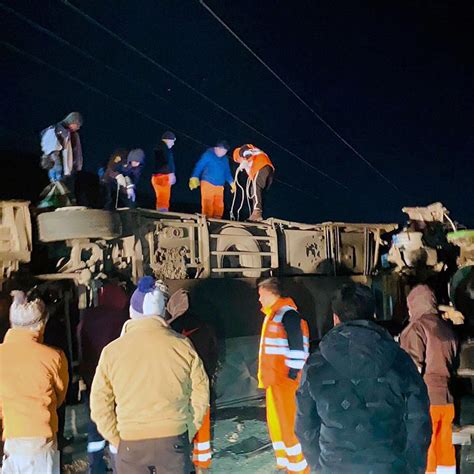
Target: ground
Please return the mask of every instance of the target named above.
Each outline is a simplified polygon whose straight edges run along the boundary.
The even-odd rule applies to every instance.
[[[234,408],[222,408],[217,411],[213,426],[214,437],[213,442],[213,458],[212,473],[265,474],[273,472],[275,465],[275,461],[268,436],[265,420],[265,408],[259,403],[254,406]],[[83,474],[87,472],[87,456],[86,452],[87,434],[87,413],[83,405],[78,405],[67,408],[66,437],[74,436],[73,444],[67,447],[64,458],[66,465],[63,473],[68,474]]]

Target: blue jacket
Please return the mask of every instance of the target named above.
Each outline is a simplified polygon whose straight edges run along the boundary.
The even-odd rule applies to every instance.
[[[226,155],[220,158],[215,153],[213,148],[209,148],[201,157],[195,166],[192,175],[193,178],[198,178],[203,181],[206,181],[216,186],[224,186],[226,182],[232,185],[233,181],[233,178],[231,174],[229,162]]]

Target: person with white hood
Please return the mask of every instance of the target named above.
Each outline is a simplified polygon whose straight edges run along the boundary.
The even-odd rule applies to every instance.
[[[57,409],[64,401],[69,381],[67,361],[64,352],[42,343],[47,316],[45,303],[39,299],[29,300],[23,291],[12,291],[13,302],[10,308],[10,321],[11,327],[6,334],[4,342],[0,346],[0,416],[3,426],[4,451],[3,466],[3,474],[60,474],[60,458],[57,446],[58,418]]]
[[[188,474],[190,470],[191,441],[199,429],[209,406],[209,382],[201,360],[188,339],[170,329],[165,319],[168,291],[166,285],[149,276],[140,279],[130,302],[130,320],[125,323],[121,337],[106,346],[102,352],[92,385],[91,396],[91,416],[101,434],[113,447],[117,448],[116,469],[118,474],[136,474],[150,472],[172,474]]]

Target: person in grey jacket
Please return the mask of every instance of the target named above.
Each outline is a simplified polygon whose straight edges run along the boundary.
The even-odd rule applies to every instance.
[[[307,360],[297,394],[297,411],[295,431],[300,442],[306,459],[312,468],[324,474],[425,474],[426,455],[431,435],[428,394],[425,385],[412,360],[398,345],[386,330],[374,323],[375,302],[370,289],[360,284],[350,284],[337,291],[332,302],[334,328],[325,335],[316,351]]]

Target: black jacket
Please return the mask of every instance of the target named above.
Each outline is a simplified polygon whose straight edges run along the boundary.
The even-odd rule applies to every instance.
[[[385,330],[372,322],[359,320],[338,325],[323,338],[317,351],[311,355],[305,366],[297,396],[297,416],[295,430],[308,463],[314,468],[320,469],[323,474],[420,474],[425,472],[427,450],[430,444],[431,430],[428,395],[425,385],[409,355],[402,350]]]
[[[164,142],[160,142],[155,148],[154,150],[155,164],[153,174],[166,174],[175,173],[175,169],[174,158],[172,150],[168,148]]]

